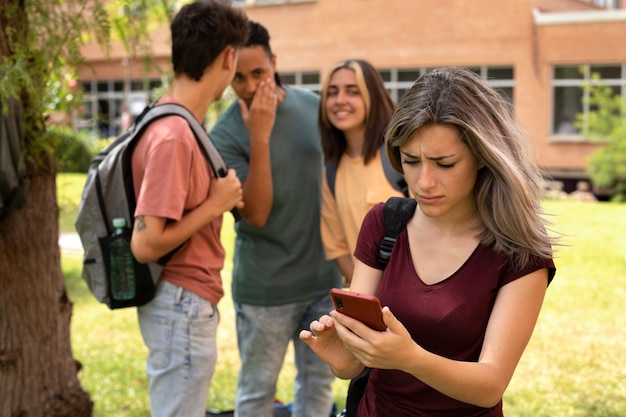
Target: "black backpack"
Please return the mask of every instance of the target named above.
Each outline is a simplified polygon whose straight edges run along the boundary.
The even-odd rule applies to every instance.
[[[387,179],[394,189],[401,192],[405,197],[409,197],[408,191],[408,187],[403,175],[395,171],[390,165],[384,145],[381,145],[380,150],[383,170]],[[338,160],[333,160],[326,163],[325,167],[327,183],[333,196],[335,195],[335,186]]]
[[[122,134],[94,158],[89,168],[78,211],[75,227],[80,237],[84,250],[82,277],[97,300],[113,309],[143,305],[151,300],[155,294],[156,285],[164,266],[177,249],[167,254],[157,262],[139,263],[133,258],[135,281],[134,295],[131,299],[117,300],[112,295],[109,263],[110,255],[108,245],[113,238],[112,219],[123,217],[126,221],[128,238],[133,227],[136,202],[131,169],[132,153],[139,138],[149,123],[161,117],[175,114],[186,119],[213,171],[214,177],[224,177],[227,173],[227,167],[202,126],[186,108],[180,105],[171,103],[159,105],[153,103],[145,108],[128,130]],[[238,213],[232,212],[236,219]]]
[[[379,251],[378,260],[385,268],[388,263],[391,255],[392,249],[399,234],[405,227],[407,223],[414,213],[417,206],[417,201],[411,198],[392,197],[388,199],[383,208],[383,222],[385,230],[385,234],[379,246]],[[361,374],[351,380],[348,389],[346,403],[346,408],[337,417],[356,417],[357,410],[369,378],[370,368],[365,368]]]
[[[9,98],[0,102],[0,220],[13,210],[21,208],[26,204],[27,200],[29,185],[23,154],[25,132],[21,104],[16,98]]]

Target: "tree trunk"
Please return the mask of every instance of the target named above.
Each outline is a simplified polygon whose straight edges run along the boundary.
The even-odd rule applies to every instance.
[[[77,375],[81,364],[73,359],[70,341],[70,324],[72,304],[68,298],[60,264],[60,253],[58,243],[58,207],[56,201],[55,175],[46,173],[31,177],[30,199],[26,207],[12,213],[0,223],[0,417],[28,416],[57,417],[79,417],[92,415],[92,403],[87,393],[81,388]]]
[[[40,158],[38,162],[27,167],[30,180],[29,200],[25,207],[10,213],[0,221],[0,417],[87,417],[92,415],[93,404],[88,394],[81,388],[77,374],[80,364],[73,358],[70,339],[70,322],[73,305],[68,298],[60,264],[59,235],[54,162],[49,156]],[[17,36],[17,42],[28,43],[26,35],[28,23],[23,0],[0,0],[0,62],[12,56],[11,44],[7,40]],[[37,98],[24,94],[21,98],[27,125],[26,147],[33,146],[35,137],[40,137],[44,128],[42,115],[33,116],[28,104]],[[41,80],[34,79],[34,85],[41,85]],[[4,13],[11,6],[14,13]]]

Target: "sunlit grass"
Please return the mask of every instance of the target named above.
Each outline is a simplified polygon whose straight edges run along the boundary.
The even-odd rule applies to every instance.
[[[505,396],[505,411],[508,416],[611,417],[623,416],[626,409],[626,339],[625,326],[626,278],[626,205],[620,204],[561,201],[545,202],[546,210],[554,214],[555,229],[563,234],[562,243],[569,245],[558,250],[556,259],[557,275],[548,290],[538,325]]]
[[[577,202],[569,201],[546,201],[546,210],[553,214],[554,230],[563,234],[562,242],[567,245],[557,250],[557,276],[549,288],[536,330],[505,395],[504,406],[506,417],[622,417],[626,408],[626,213],[626,204]],[[80,276],[80,256],[64,252],[62,262],[69,293],[74,305],[72,324],[72,342],[75,358],[84,364],[80,374],[83,387],[89,392],[95,404],[95,417],[149,417],[148,385],[145,370],[146,350],[141,339],[134,309],[110,311],[91,296]],[[207,407],[222,410],[233,409],[239,361],[230,288],[231,260],[234,235],[232,217],[226,214],[222,236],[228,254],[223,275],[226,295],[219,305],[221,320],[218,332],[219,358]],[[284,402],[291,402],[294,367],[290,353],[283,367],[276,397]],[[335,401],[341,408],[344,404],[347,382],[337,380],[334,387]]]
[[[62,232],[75,232],[74,223],[82,191],[85,183],[86,175],[79,173],[65,173],[57,175],[56,185],[57,189],[57,199],[59,207],[59,227]]]
[[[143,344],[138,327],[135,309],[123,309],[112,311],[95,300],[80,277],[81,258],[77,255],[63,254],[63,268],[70,296],[75,305],[72,323],[72,342],[75,358],[84,364],[81,373],[82,385],[90,394],[95,403],[94,412],[95,417],[149,416],[148,382],[145,373],[145,360],[147,351]],[[221,317],[218,333],[218,362],[211,389],[207,409],[226,410],[233,409],[234,405],[237,378],[240,364],[236,341],[235,318],[230,289],[231,260],[234,235],[232,216],[226,214],[223,229],[223,241],[229,255],[223,273],[226,295],[218,305]],[[290,347],[279,379],[276,398],[286,403],[291,402],[293,397],[293,380],[295,373],[292,351]],[[347,387],[347,381],[336,380],[334,392],[336,403],[343,408]]]

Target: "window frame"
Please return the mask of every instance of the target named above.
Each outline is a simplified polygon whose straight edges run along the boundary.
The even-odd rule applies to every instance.
[[[278,71],[282,84],[303,89],[309,90],[318,94],[321,90],[321,75],[319,70],[304,70],[300,71]],[[309,78],[310,77],[318,80],[315,82],[305,82],[305,78]],[[285,80],[291,80],[292,78],[295,82],[289,82]]]
[[[138,109],[142,110],[150,102],[155,99],[154,91],[162,86],[162,79],[155,77],[135,78],[126,80],[120,79],[92,80],[83,80],[81,84],[83,91],[83,100],[84,108],[88,110],[86,115],[82,115],[74,119],[73,124],[76,129],[86,129],[92,131],[95,137],[115,137],[121,133],[121,115],[125,94],[125,85],[128,84],[128,92],[125,100],[133,117],[138,115]],[[106,104],[107,112],[100,111],[100,104]],[[106,132],[101,130],[106,128]]]
[[[588,129],[588,116],[591,110],[588,100],[589,96],[589,92],[586,86],[603,85],[613,88],[617,88],[622,97],[626,99],[626,62],[619,62],[609,63],[603,62],[601,63],[573,63],[553,64],[551,67],[551,96],[549,136],[552,142],[588,142],[589,140],[586,136]],[[557,88],[575,88],[579,90],[579,94],[581,98],[581,102],[578,107],[579,110],[573,116],[569,115],[557,108]],[[569,117],[574,121],[578,114],[583,114],[583,124],[582,129],[578,130],[574,133],[558,133],[557,126],[561,123],[556,118],[564,114]],[[619,78],[608,78],[594,79],[593,74],[598,73],[593,69],[602,67],[609,68],[619,68],[620,75]],[[572,68],[578,68],[579,77],[574,78],[556,78],[557,71]]]
[[[414,83],[418,76],[422,75],[428,71],[437,67],[408,67],[406,68],[379,68],[378,71],[383,78],[385,86],[390,94],[394,102],[398,103],[405,91],[409,89]],[[513,105],[515,89],[515,67],[512,65],[483,65],[477,66],[473,65],[465,67],[475,72],[489,83],[493,87],[499,89],[510,89],[510,94],[505,95]],[[489,78],[489,73],[494,70],[506,70],[511,72],[511,78]],[[415,72],[415,79],[410,80],[402,80],[402,74],[409,74]]]

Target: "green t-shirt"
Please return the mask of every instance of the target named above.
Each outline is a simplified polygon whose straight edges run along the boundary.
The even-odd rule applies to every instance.
[[[327,295],[330,289],[341,285],[340,274],[334,262],[325,260],[320,234],[321,196],[323,157],[317,122],[319,96],[309,91],[286,87],[286,97],[278,107],[270,142],[271,169],[274,195],[271,212],[266,225],[261,228],[253,227],[243,219],[235,224],[237,234],[233,262],[232,294],[235,302],[260,306],[281,305],[315,299]],[[219,119],[211,132],[211,137],[229,167],[235,169],[242,183],[248,174],[250,147],[249,134],[242,120],[239,104],[235,101]]]

